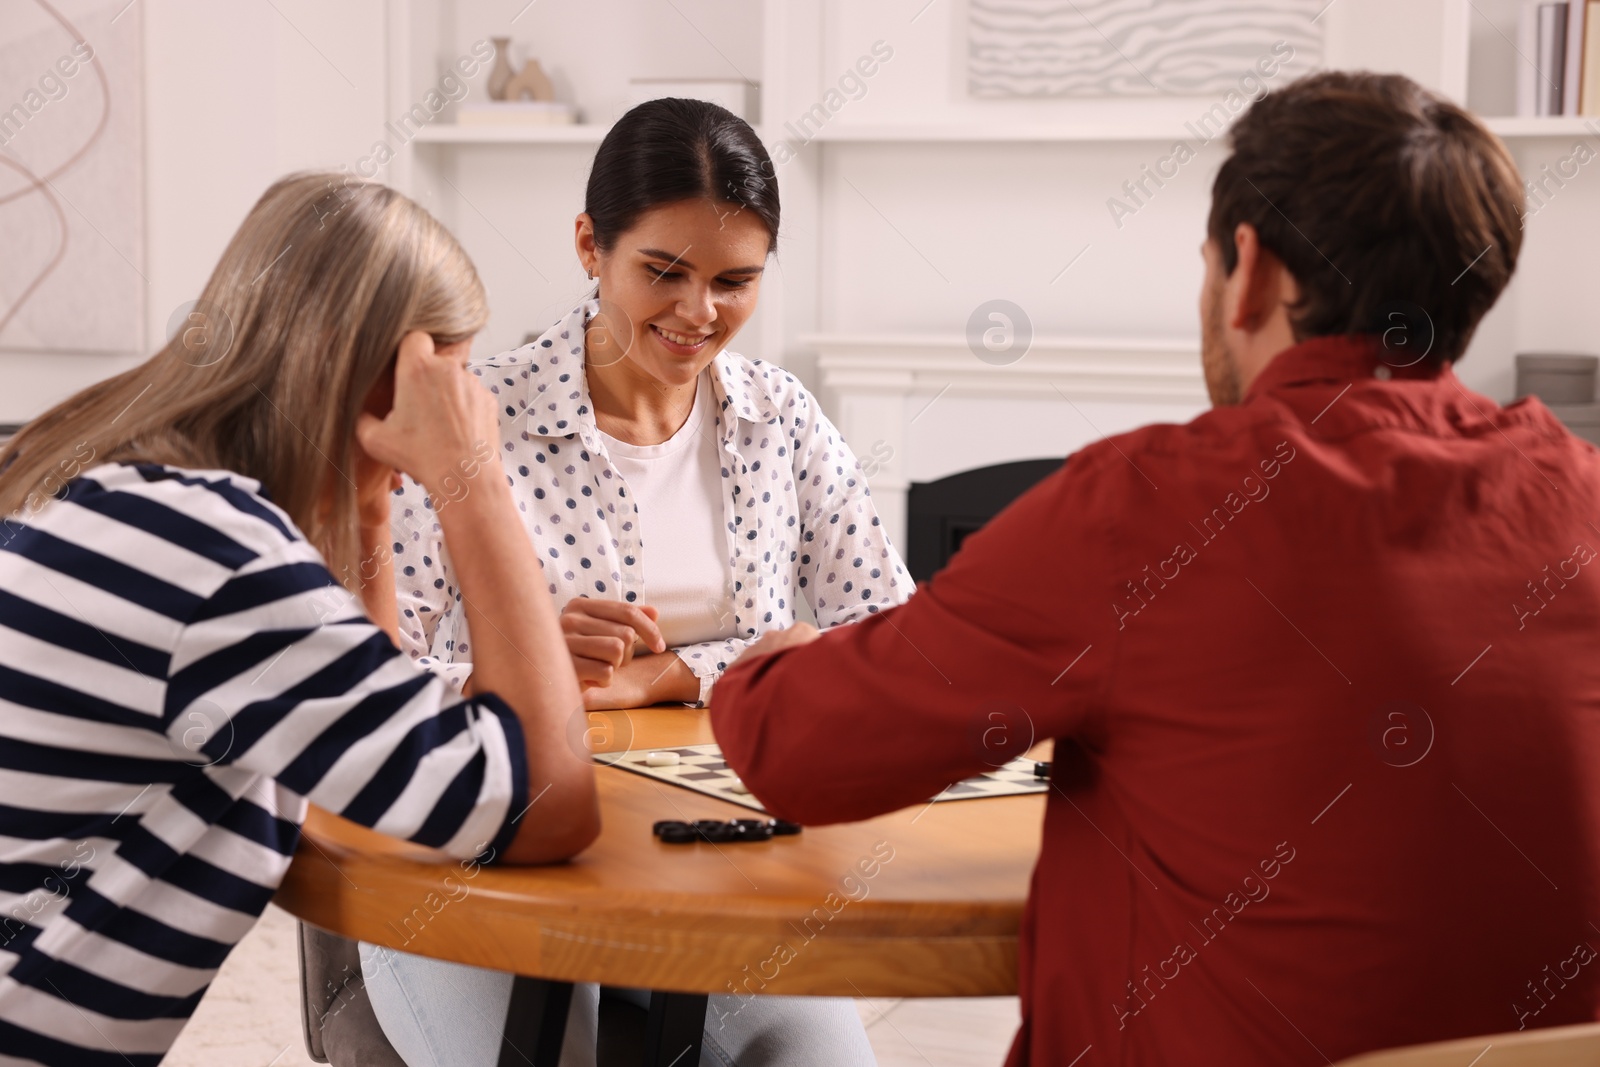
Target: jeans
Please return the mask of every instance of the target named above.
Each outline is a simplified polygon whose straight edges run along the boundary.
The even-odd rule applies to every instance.
[[[388,1040],[409,1067],[496,1067],[514,977],[510,974],[409,954],[364,943],[360,945],[361,963],[370,1002]],[[710,996],[700,1067],[876,1067],[876,1061],[852,1000],[839,998]],[[559,1067],[594,1067],[601,988],[595,984],[575,984]],[[648,1008],[648,994],[642,991],[606,988],[603,995],[621,997]]]

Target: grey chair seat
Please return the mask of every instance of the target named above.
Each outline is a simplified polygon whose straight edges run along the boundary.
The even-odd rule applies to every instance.
[[[337,1067],[408,1067],[386,1037],[366,995],[357,942],[300,922],[298,937],[303,1031],[307,1053],[315,1061]],[[633,1067],[646,1061],[648,1013],[632,1004],[610,998],[601,999],[596,1067]],[[517,1000],[511,1010],[522,1015],[527,1009]]]
[[[303,1027],[307,1053],[314,1061],[340,1067],[407,1067],[387,1039],[366,995],[357,943],[307,924],[299,923],[299,954]]]

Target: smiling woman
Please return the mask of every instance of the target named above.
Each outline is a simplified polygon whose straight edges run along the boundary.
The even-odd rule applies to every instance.
[[[501,461],[552,592],[589,709],[705,701],[724,670],[761,634],[793,625],[801,596],[824,628],[848,623],[906,600],[913,585],[885,537],[857,459],[800,383],[780,367],[738,355],[727,348],[756,310],[765,263],[775,247],[781,212],[772,162],[748,123],[712,103],[666,98],[635,107],[613,127],[598,150],[574,233],[576,255],[597,288],[530,345],[470,364],[499,399]],[[409,1063],[493,1064],[511,976],[362,946],[369,994],[386,1034]],[[872,1052],[848,1000],[763,998],[741,1009],[734,997],[712,997],[704,1062],[766,1067],[791,1064],[870,1065]],[[414,657],[464,683],[475,659],[452,564],[443,551],[435,499],[409,481],[394,512],[393,538],[404,644]],[[576,988],[563,1066],[592,1063],[600,989]]]
[[[806,390],[783,369],[727,349],[756,308],[764,268],[779,233],[779,197],[769,158],[750,126],[719,106],[668,98],[638,106],[616,123],[597,153],[574,234],[576,255],[597,286],[590,297],[528,346],[472,363],[501,402],[501,458],[553,595],[564,605],[563,623],[590,709],[705,700],[725,668],[762,632],[792,625],[802,596],[823,627],[850,622],[907,599],[912,584],[884,535],[856,458]],[[441,552],[434,500],[408,482],[394,518],[403,639],[413,655],[465,682],[473,651],[451,565]]]

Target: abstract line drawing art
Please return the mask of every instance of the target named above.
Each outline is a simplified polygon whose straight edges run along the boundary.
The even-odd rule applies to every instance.
[[[0,27],[0,227],[5,251],[0,256],[0,350],[28,353],[133,353],[143,346],[146,291],[141,76],[143,46],[139,7],[124,0],[6,0],[7,15]]]
[[[1327,0],[967,0],[967,67],[969,95],[979,98],[1151,96],[1204,96],[1233,89],[1242,74],[1281,41],[1293,49],[1293,58],[1282,67],[1289,79],[1314,68],[1321,60],[1322,27],[1314,21]]]

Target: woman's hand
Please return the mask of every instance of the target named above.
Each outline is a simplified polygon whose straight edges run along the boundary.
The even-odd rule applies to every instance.
[[[462,480],[473,478],[481,465],[497,473],[497,465],[482,462],[498,454],[499,428],[495,399],[465,367],[471,344],[466,340],[435,351],[433,340],[426,332],[412,331],[400,341],[394,375],[394,405],[384,417],[366,411],[359,416],[356,433],[360,447],[375,462],[409,474],[435,496],[458,499]]]
[[[364,550],[368,541],[387,542],[390,519],[390,495],[401,487],[402,481],[399,471],[375,458],[363,447],[358,437],[352,444],[353,466],[353,479],[356,489],[358,513],[364,539]],[[370,389],[364,401],[363,410],[382,420],[394,407],[394,374],[383,374]],[[382,537],[375,535],[381,529]]]
[[[581,687],[586,688],[611,686],[615,671],[633,662],[636,646],[641,645],[653,653],[665,653],[666,644],[657,625],[658,611],[654,607],[586,597],[577,597],[567,603],[559,618]]]
[[[664,703],[692,703],[699,699],[700,680],[677,653],[639,655],[623,666],[613,670],[609,684],[588,686],[582,691],[585,710],[592,711],[641,707]]]

